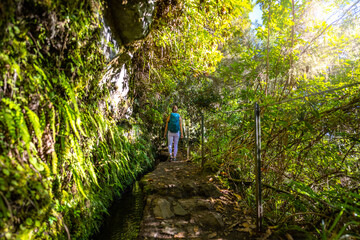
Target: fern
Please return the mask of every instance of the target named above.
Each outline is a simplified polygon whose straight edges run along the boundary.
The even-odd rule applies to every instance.
[[[102,142],[103,138],[103,132],[100,124],[97,124],[96,120],[94,119],[92,115],[88,112],[88,117],[93,125],[96,127],[98,135],[99,135],[99,138]]]
[[[85,137],[87,137],[87,136],[82,127],[81,126],[81,120],[79,116],[77,116],[76,119],[76,125],[78,130],[79,128],[80,133]]]
[[[3,122],[7,128],[11,137],[14,139],[18,138],[17,137],[16,134],[16,129],[14,120],[10,110],[8,109],[3,109],[2,114],[3,118]]]
[[[98,185],[97,177],[92,163],[89,159],[87,162],[87,168],[91,177],[92,181],[100,188],[101,188],[99,184]]]
[[[53,107],[51,111],[51,117],[50,122],[51,120],[50,125],[52,130],[54,143],[56,142],[56,131],[55,127],[56,117],[55,108]]]
[[[15,111],[15,115],[12,115],[15,121],[16,125],[19,130],[19,137],[21,137],[25,144],[25,146],[29,153],[30,155],[30,149],[29,144],[31,139],[23,114],[21,111],[20,105],[14,102],[9,99],[3,98],[2,100],[5,104],[9,106],[10,109]],[[4,121],[7,121],[8,128],[12,129],[8,131],[13,131],[15,125],[12,125],[12,124],[9,118],[8,118]]]
[[[66,79],[66,76],[62,74],[59,78],[62,86],[65,90],[66,93],[70,99],[74,106],[76,112],[79,112],[78,107],[73,89],[69,83]]]
[[[40,122],[38,116],[31,110],[27,107],[24,108],[26,109],[30,122],[31,122],[36,136],[38,140],[39,146],[41,149],[42,147],[42,136],[43,132],[41,128]]]
[[[77,170],[74,168],[72,168],[72,170],[74,178],[75,183],[77,187],[77,188],[84,198],[87,198],[87,194],[86,196],[84,189],[84,186],[80,177],[78,174]]]
[[[56,108],[52,107],[51,112],[50,124],[52,131],[52,135],[54,143],[56,143],[56,131],[55,126],[56,116],[55,109]],[[53,151],[52,154],[52,163],[51,161],[52,171],[53,175],[57,175],[58,159],[56,151]]]
[[[46,126],[46,118],[45,111],[42,111],[41,113],[40,120],[41,130],[44,131]]]
[[[52,171],[53,175],[56,175],[57,173],[58,160],[57,155],[55,151],[53,151],[52,154],[52,161],[51,163],[52,167]]]
[[[24,142],[26,147],[29,148],[29,144],[31,139],[30,136],[24,117],[21,111],[17,111],[16,114],[17,123],[20,131],[19,131],[22,138]]]
[[[67,118],[67,119],[64,120],[68,120],[66,121],[70,123],[70,125],[72,128],[77,138],[80,139],[80,136],[78,132],[74,121],[74,117],[71,109],[65,101],[63,102]]]
[[[72,158],[72,159],[77,161],[73,162],[74,165],[77,166],[77,171],[81,174],[77,174],[84,180],[87,180],[86,177],[85,171],[83,167],[85,166],[84,161],[84,157],[82,152],[79,146],[77,141],[72,137],[74,136],[70,136],[70,140],[71,146],[72,147],[74,152],[75,152],[75,157]]]
[[[112,144],[117,144],[115,142],[114,135],[112,129],[113,128],[109,128],[109,130],[112,142],[114,143]]]
[[[62,111],[63,115],[62,115],[64,123],[65,123],[65,129],[62,131],[65,136],[71,135],[70,134],[70,124],[68,120],[67,122],[66,115],[67,117],[66,109],[62,109]]]

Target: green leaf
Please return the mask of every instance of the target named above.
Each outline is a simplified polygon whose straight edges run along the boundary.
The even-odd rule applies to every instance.
[[[33,220],[31,218],[27,218],[25,222],[28,226],[34,225],[33,224]]]
[[[34,67],[37,72],[39,72],[43,79],[46,80],[47,78],[47,77],[43,70],[35,64],[33,64]]]
[[[4,168],[2,171],[6,176],[10,176],[10,171],[9,170]]]
[[[30,156],[29,159],[29,161],[35,168],[36,169],[41,172],[42,171],[45,169],[42,163],[38,162],[38,160],[34,157]]]

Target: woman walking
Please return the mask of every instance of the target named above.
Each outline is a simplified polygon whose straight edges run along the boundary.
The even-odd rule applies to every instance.
[[[176,159],[178,148],[178,143],[180,136],[180,132],[181,134],[181,138],[183,138],[182,120],[180,115],[177,113],[178,109],[178,108],[175,104],[172,109],[172,113],[168,117],[166,121],[166,125],[165,129],[164,138],[166,138],[166,132],[168,136],[168,148],[170,157],[170,161],[176,161]],[[174,142],[174,147],[172,150],[172,145]]]

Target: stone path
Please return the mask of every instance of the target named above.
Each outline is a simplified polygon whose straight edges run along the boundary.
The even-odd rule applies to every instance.
[[[143,188],[146,199],[144,214],[138,239],[235,239],[239,240],[244,239],[255,239],[250,234],[255,227],[254,220],[245,214],[243,209],[238,204],[241,197],[225,189],[221,189],[212,176],[201,173],[196,165],[185,161],[167,162],[160,162],[156,169],[152,172],[143,177],[140,183]]]

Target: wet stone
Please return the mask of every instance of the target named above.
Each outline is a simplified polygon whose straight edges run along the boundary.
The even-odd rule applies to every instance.
[[[171,211],[170,206],[171,206],[169,202],[165,199],[159,198],[161,199],[158,199],[154,200],[154,207],[153,211],[156,218],[160,218],[165,219],[170,218],[174,216],[174,213]]]
[[[205,211],[201,211],[203,212],[197,212],[193,214],[193,217],[196,223],[203,227],[218,229],[222,228],[224,225],[224,223],[222,219],[220,214],[215,212]]]
[[[213,208],[209,201],[209,200],[197,197],[193,197],[195,198],[185,199],[179,199],[178,201],[181,205],[182,207],[188,211],[199,210],[210,210]]]
[[[173,208],[173,210],[175,215],[184,216],[190,214],[179,204],[177,202]]]

